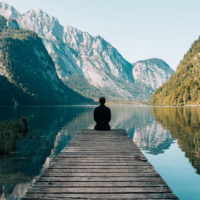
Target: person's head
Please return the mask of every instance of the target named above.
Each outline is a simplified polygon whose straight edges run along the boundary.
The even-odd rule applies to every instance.
[[[99,103],[102,105],[104,105],[106,101],[105,97],[100,97],[99,99]]]

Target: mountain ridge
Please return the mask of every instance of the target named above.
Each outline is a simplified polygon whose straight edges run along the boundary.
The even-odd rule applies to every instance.
[[[54,64],[52,60],[42,42],[41,38],[38,37],[37,34],[31,31],[19,29],[13,29],[9,27],[6,29],[6,22],[4,17],[0,17],[0,24],[3,24],[2,28],[0,31],[0,81],[3,86],[0,90],[1,97],[0,104],[6,105],[19,104],[24,104],[28,105],[33,104],[48,104],[46,105],[54,104],[70,104],[86,102],[92,102],[92,101],[83,97],[69,88],[61,82],[57,75]]]
[[[145,101],[147,102],[156,87],[156,88],[163,84],[172,73],[170,70],[163,72],[168,74],[167,78],[161,79],[163,81],[154,83],[154,89],[150,84],[146,85],[144,81],[139,80],[135,81],[133,65],[124,59],[122,55],[108,42],[100,36],[93,36],[86,32],[83,32],[71,26],[62,26],[56,18],[48,15],[40,9],[34,10],[33,9],[23,14],[19,14],[16,10],[14,14],[19,16],[14,16],[21,28],[31,30],[37,33],[42,40],[49,54],[52,58],[55,64],[57,74],[62,81],[62,82],[75,91],[87,97],[95,98],[98,90],[98,93],[106,96],[109,100],[114,101],[118,100]],[[2,13],[9,17],[14,15],[10,14],[12,13],[6,14],[6,11],[1,9],[4,6],[0,6],[0,14]],[[7,5],[7,11],[15,10]],[[85,87],[83,89],[80,85],[85,83]],[[76,76],[77,83],[72,79]]]

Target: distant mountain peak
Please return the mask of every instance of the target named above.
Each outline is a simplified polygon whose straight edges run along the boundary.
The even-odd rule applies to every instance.
[[[162,59],[158,58],[150,58],[148,59],[140,60],[133,64],[140,63],[146,63],[150,65],[151,64],[155,64],[160,68],[167,70],[170,70],[172,74],[173,72],[174,74],[174,70]]]
[[[150,58],[148,59],[140,60],[132,64],[135,65],[139,63],[149,64],[146,66],[148,67],[152,65],[157,65],[158,68],[162,68],[163,69],[168,70],[172,73],[174,73],[174,71],[163,59],[157,58]]]
[[[174,72],[174,70],[170,68],[170,67],[164,60],[157,58],[153,58],[149,59],[141,60],[133,64],[133,75],[136,81],[142,82],[151,88],[156,89],[165,83],[171,76]]]
[[[19,18],[17,17],[21,14],[12,6],[11,6],[8,4],[4,2],[0,2],[0,7],[1,15],[2,15],[8,19],[9,18]]]
[[[48,18],[56,21],[57,19],[54,17],[47,14],[49,13],[44,12],[42,9],[38,8],[34,9],[32,9],[26,12],[24,15],[29,15],[33,17],[36,17],[44,19],[44,18]]]

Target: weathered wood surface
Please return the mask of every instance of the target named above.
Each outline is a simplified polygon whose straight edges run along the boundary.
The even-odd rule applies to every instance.
[[[50,200],[59,199],[140,199],[177,199],[165,182],[155,170],[138,148],[130,139],[124,130],[101,131],[87,130],[83,130],[78,134],[77,134],[69,145],[61,152],[48,169],[46,169],[28,191],[23,200],[34,199],[46,199]]]

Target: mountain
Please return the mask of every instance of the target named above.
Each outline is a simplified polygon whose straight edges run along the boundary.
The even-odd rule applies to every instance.
[[[137,63],[133,65],[124,59],[122,55],[118,51],[118,50],[100,36],[95,37],[86,32],[83,32],[71,26],[62,26],[57,19],[51,16],[39,9],[31,10],[23,14],[21,14],[11,6],[5,3],[0,3],[0,14],[10,19],[14,19],[17,21],[21,28],[31,30],[37,33],[39,37],[41,37],[44,45],[52,58],[55,64],[57,74],[64,84],[86,97],[90,97],[94,99],[104,94],[111,101],[125,100],[130,101],[147,101],[150,97],[155,89],[162,85],[167,77],[171,76],[172,72],[171,68],[166,68],[167,63],[159,62],[158,67],[155,61],[151,67],[148,71],[155,67],[151,74],[139,69],[141,65]],[[144,79],[155,80],[157,82],[149,84],[142,79],[138,78],[141,73],[141,77],[144,73],[154,77],[151,77]],[[156,69],[159,69],[159,74],[165,76],[160,78],[161,80],[156,80]],[[149,63],[153,62],[152,58]],[[147,60],[143,62],[144,64]]]
[[[17,24],[16,20],[12,19],[8,19],[8,20],[4,17],[0,15],[0,30],[9,29],[19,29],[18,22]]]
[[[188,52],[184,55],[184,57],[178,66],[176,71],[172,77],[163,86],[156,90],[150,100],[150,104],[155,105],[176,105],[180,106],[187,105],[193,105],[200,104],[200,36],[192,45]]]
[[[132,75],[132,65],[125,60],[119,53],[118,51],[102,38],[100,36],[94,37],[87,33],[78,30],[70,26],[63,27],[56,18],[50,16],[41,10],[37,9],[35,10],[31,10],[24,14],[19,16],[17,20],[21,27],[26,29],[35,31],[43,40],[45,46],[55,63],[57,73],[59,77],[63,82],[74,90],[88,97],[97,97],[100,95],[105,95],[111,97],[112,99],[121,98],[133,98],[131,92],[126,89],[128,85],[133,83],[134,79]]]
[[[160,86],[163,85],[171,76],[174,72],[174,70],[170,68],[170,67],[166,62],[161,59],[155,58],[151,58],[153,59],[148,59],[139,61],[133,64],[133,74],[135,81],[142,83],[149,87],[153,90],[157,89],[159,85]]]
[[[63,84],[57,75],[54,64],[51,58],[45,48],[41,40],[36,33],[27,30],[17,29],[16,25],[13,30],[13,24],[18,24],[15,22],[13,20],[11,24],[9,19],[8,22],[2,15],[0,18],[0,23],[1,27],[0,32],[0,84],[1,82],[0,95],[1,95],[0,102],[1,105],[24,104],[68,104],[79,103],[89,101]]]

